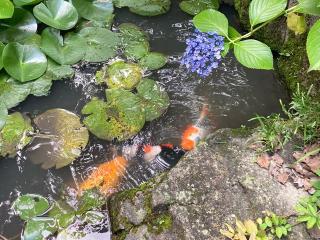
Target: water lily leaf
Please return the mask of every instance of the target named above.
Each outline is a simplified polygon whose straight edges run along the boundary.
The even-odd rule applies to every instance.
[[[0,41],[7,43],[9,42],[20,41],[25,38],[37,32],[37,24],[36,20],[32,14],[25,10],[20,8],[16,8],[12,17],[13,18],[2,20],[0,22]]]
[[[47,199],[40,195],[32,194],[28,194],[20,196],[14,201],[12,207],[16,214],[20,216],[20,218],[24,220],[28,220],[34,217],[43,215],[48,209],[49,209],[50,205]]]
[[[76,9],[77,9],[80,16],[84,18],[89,20],[100,21],[104,21],[111,15],[112,15],[114,9],[113,8],[112,0],[72,0],[72,3]]]
[[[133,89],[140,81],[142,77],[142,70],[139,66],[139,65],[132,63],[126,63],[122,61],[118,61],[110,65],[107,69],[107,75],[106,82],[109,88],[123,88],[129,90]]]
[[[58,226],[55,220],[56,219],[45,217],[37,217],[39,218],[34,218],[28,221],[25,227],[23,234],[23,239],[26,240],[41,240],[45,239],[56,232],[58,230]]]
[[[86,49],[86,43],[84,39],[80,35],[73,33],[67,33],[64,38],[61,35],[59,30],[51,28],[47,28],[42,32],[42,36],[41,47],[42,51],[55,61],[61,65],[74,64],[82,60],[86,52],[85,47]]]
[[[94,27],[105,28],[110,30],[114,20],[115,15],[114,14],[110,14],[104,21],[99,21],[91,20],[89,21],[84,19],[80,19],[77,25],[76,30],[78,31],[82,31],[80,30],[89,27]]]
[[[140,7],[150,3],[150,0],[138,0],[140,1],[134,0],[113,0],[113,4],[114,3],[116,7],[120,8],[125,7]]]
[[[145,114],[140,104],[140,99],[134,94],[123,89],[111,89],[106,91],[108,103],[94,97],[82,110],[82,114],[88,115],[84,120],[84,123],[93,134],[102,139],[107,140],[112,140],[116,138],[120,141],[128,139],[136,134],[141,130],[145,123]]]
[[[143,79],[137,87],[137,90],[138,94],[141,98],[143,107],[144,107],[146,115],[146,121],[151,121],[161,116],[164,112],[169,106],[170,104],[170,100],[168,95],[166,91],[157,84],[154,80],[148,79]]]
[[[124,55],[129,59],[138,60],[147,55],[150,49],[150,47],[149,42],[145,40],[146,41],[132,41],[127,44],[126,45],[124,48]]]
[[[4,103],[0,102],[0,130],[2,129],[6,122],[8,114],[8,111],[6,105]]]
[[[111,31],[104,28],[94,27],[88,27],[83,29],[78,33],[85,39],[87,44],[86,47],[86,53],[84,59],[89,62],[100,62],[108,60],[110,58],[114,57],[116,53],[117,47],[119,45],[120,39],[117,34]]]
[[[0,20],[1,19],[11,18],[14,12],[14,6],[10,0],[1,0],[0,16]]]
[[[41,35],[37,34],[33,34],[29,36],[28,36],[20,41],[19,42],[20,44],[25,45],[35,45],[39,47],[41,46]]]
[[[60,200],[55,202],[54,202],[53,206],[49,212],[48,211],[48,216],[55,219],[56,220],[59,227],[61,228],[65,228],[72,224],[75,218],[75,210],[69,205],[64,201]]]
[[[163,14],[169,11],[171,3],[171,1],[169,0],[149,0],[145,5],[134,7],[130,7],[129,9],[130,11],[139,15],[146,16],[155,16]]]
[[[60,65],[50,59],[48,59],[48,67],[46,72],[44,76],[48,76],[47,77],[52,79],[53,80],[59,80],[73,77],[74,75],[74,71],[70,65]]]
[[[33,9],[34,16],[39,20],[49,26],[62,30],[68,30],[74,27],[76,24],[78,20],[78,15],[77,11],[74,6],[70,3],[66,1],[62,0],[48,0],[44,2],[46,3],[41,3],[35,6]]]
[[[161,68],[166,65],[167,61],[167,57],[164,54],[155,52],[150,52],[150,53],[145,56],[146,57],[141,58],[139,62],[140,66],[149,70],[156,70]]]
[[[3,51],[3,63],[4,67],[8,74],[9,74],[14,78],[22,82],[26,82],[37,78],[41,76],[46,71],[47,67],[47,59],[46,57],[37,46],[33,45],[22,45],[18,43],[10,43],[6,45]]]
[[[14,4],[17,6],[33,5],[38,3],[42,1],[43,0],[13,0]]]
[[[136,42],[143,41],[148,41],[149,38],[147,34],[139,27],[131,23],[123,23],[118,26],[118,27],[122,41],[126,44],[131,42],[132,41]]]
[[[4,44],[0,42],[0,71],[3,67],[3,65],[2,56],[3,50],[5,46]]]
[[[92,189],[88,190],[84,190],[79,200],[77,214],[80,215],[81,215],[87,212],[87,211],[99,208],[104,204],[106,203],[106,202],[102,195],[95,189]]]
[[[51,78],[46,75],[43,76],[36,80],[31,82],[28,82],[30,90],[30,94],[31,94],[38,97],[43,96],[47,96],[52,86],[52,78]]]
[[[4,157],[8,155],[11,157],[15,156],[18,150],[24,148],[32,139],[28,137],[28,133],[33,131],[33,129],[28,118],[24,117],[21,113],[16,112],[7,116],[6,122],[4,126],[0,132],[0,155]]]
[[[42,168],[47,169],[55,166],[57,169],[68,165],[81,155],[81,151],[86,147],[89,137],[88,130],[82,125],[78,116],[64,109],[51,109],[40,115],[35,118],[34,122],[41,134],[34,139],[30,147],[28,156],[34,164],[41,164]],[[42,156],[46,155],[46,157]]]
[[[216,11],[219,7],[219,1],[217,0],[189,0],[185,1],[182,1],[179,5],[181,9],[182,10],[187,13],[191,15],[196,15],[202,11],[206,10],[207,9],[216,9]]]

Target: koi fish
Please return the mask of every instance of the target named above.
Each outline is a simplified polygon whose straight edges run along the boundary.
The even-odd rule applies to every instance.
[[[197,145],[206,135],[206,130],[203,128],[201,126],[204,120],[208,114],[208,106],[209,105],[205,104],[202,109],[200,116],[196,124],[188,126],[186,130],[183,133],[182,137],[181,146],[185,151],[189,151],[194,149]]]
[[[116,157],[116,158],[108,162],[99,165],[88,177],[85,181],[80,184],[80,191],[88,190],[97,187],[102,194],[109,195],[115,191],[123,175],[125,174],[128,163],[127,159],[123,157]]]

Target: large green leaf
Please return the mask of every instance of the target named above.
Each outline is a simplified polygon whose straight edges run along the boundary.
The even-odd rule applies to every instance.
[[[59,30],[51,28],[47,28],[42,32],[42,36],[41,47],[42,51],[51,58],[58,63],[62,65],[74,64],[82,60],[86,52],[86,41],[79,35],[71,32],[66,34],[64,38],[61,35]]]
[[[8,114],[8,111],[6,105],[2,102],[0,102],[0,130],[2,129],[6,122]]]
[[[218,9],[219,7],[219,1],[217,0],[185,0],[187,1],[182,1],[179,5],[182,10],[187,13],[191,15],[195,15],[207,9]]]
[[[0,19],[2,19],[11,18],[14,12],[14,7],[13,3],[9,0],[1,0],[0,3]]]
[[[70,3],[66,1],[62,0],[48,0],[44,3],[41,3],[35,6],[33,10],[34,15],[37,19],[46,24],[49,26],[62,30],[68,30],[74,27],[76,24],[78,20],[78,15],[77,11],[74,6]]]
[[[117,34],[111,31],[104,28],[94,27],[88,27],[81,30],[79,34],[86,40],[86,53],[84,59],[89,62],[100,62],[105,61],[115,56],[116,54],[117,47],[120,43],[120,39]]]
[[[139,15],[146,16],[155,16],[163,14],[169,11],[171,3],[171,0],[149,0],[145,5],[141,5],[136,7],[130,7],[129,9],[130,11]]]
[[[150,46],[148,41],[144,40],[145,41],[132,41],[125,44],[124,49],[124,55],[129,59],[138,60],[147,55],[150,49]]]
[[[35,79],[39,77],[46,71],[47,67],[47,58],[37,46],[33,45],[22,45],[18,43],[10,43],[6,45],[3,51],[3,64],[6,71],[13,77],[18,80],[22,82],[26,82]]]
[[[33,16],[32,14],[25,10],[20,8],[16,8],[12,17],[13,18],[2,20],[0,22],[0,41],[7,43],[9,42],[20,41],[27,37],[36,33],[37,29],[37,24],[36,20]]]
[[[0,42],[0,71],[3,67],[3,65],[2,56],[3,50],[5,46],[4,44]]]
[[[203,32],[215,32],[220,35],[227,37],[228,35],[228,20],[225,15],[221,13],[218,11],[212,9],[208,9],[208,10],[203,11],[197,15],[193,18],[193,22],[197,29],[198,29]]]
[[[155,52],[151,52],[147,54],[147,55],[140,59],[139,64],[144,68],[148,70],[156,70],[161,68],[166,65],[167,61],[167,57],[164,54]]]
[[[256,40],[250,39],[251,40],[246,40],[238,42],[234,44],[234,53],[238,61],[243,65],[249,68],[259,69],[263,69],[268,70],[273,69],[273,56],[270,48],[265,44]]]
[[[41,164],[42,168],[47,169],[54,167],[61,168],[68,165],[81,155],[82,149],[85,148],[88,142],[89,136],[88,130],[82,125],[78,116],[64,109],[51,109],[40,115],[35,118],[34,122],[42,134],[36,137],[32,143],[31,148],[33,150],[29,152],[28,156],[34,164]],[[32,146],[40,146],[35,149],[32,148]]]
[[[38,3],[42,1],[43,0],[13,0],[14,4],[17,6],[33,5]]]
[[[250,22],[251,26],[254,26],[260,23],[262,23],[272,19],[280,15],[285,9],[287,5],[287,0],[252,0],[249,7],[249,14]]]
[[[299,6],[298,12],[304,13],[317,16],[320,16],[320,7],[319,0],[298,0],[299,4],[298,6]]]
[[[72,3],[78,11],[79,15],[84,18],[89,20],[100,21],[105,21],[113,12],[113,7],[112,0],[72,0]]]
[[[15,156],[17,151],[23,148],[32,140],[28,137],[28,133],[34,131],[30,123],[30,120],[17,112],[12,114],[8,115],[6,122],[4,126],[0,132],[0,156],[4,157],[8,155],[11,157]]]
[[[320,70],[320,50],[319,52],[320,46],[320,20],[318,20],[312,27],[309,32],[307,40],[307,54],[309,59],[310,65],[309,71],[316,70]]]
[[[137,87],[138,96],[142,97],[141,98],[141,103],[143,106],[145,110],[146,116],[146,121],[151,121],[161,116],[164,112],[169,106],[170,104],[170,100],[168,95],[166,91],[158,84],[153,80],[149,79],[143,79]]]
[[[28,194],[20,196],[14,201],[14,202],[12,206],[13,210],[14,210],[15,214],[19,215],[20,218],[24,220],[28,220],[34,217],[43,215],[49,208],[50,206],[48,200],[40,195],[32,194]]]
[[[28,221],[25,227],[23,234],[23,239],[26,240],[40,240],[47,239],[50,235],[54,233],[58,230],[58,226],[55,219],[47,217],[38,217],[32,219]]]

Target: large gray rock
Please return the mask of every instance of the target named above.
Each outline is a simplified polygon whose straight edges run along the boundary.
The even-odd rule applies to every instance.
[[[255,164],[256,153],[248,147],[255,141],[252,136],[246,137],[232,136],[232,130],[219,130],[195,151],[190,153],[174,168],[167,174],[160,176],[138,189],[130,190],[114,196],[111,200],[109,206],[111,213],[111,220],[115,239],[138,240],[155,240],[159,239],[174,240],[219,240],[225,239],[219,232],[225,222],[233,224],[235,215],[241,219],[254,219],[263,216],[262,211],[267,210],[272,211],[280,215],[290,216],[294,213],[293,207],[304,194],[289,183],[283,185],[273,180],[266,170],[262,169]],[[297,228],[294,228],[293,232],[288,239],[295,240],[306,240],[311,239],[302,225]]]

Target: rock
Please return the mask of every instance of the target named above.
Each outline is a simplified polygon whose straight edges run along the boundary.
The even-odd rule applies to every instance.
[[[306,194],[302,190],[298,190],[290,183],[283,185],[274,180],[267,170],[261,169],[255,162],[257,155],[249,147],[255,140],[252,136],[246,137],[238,136],[231,138],[231,130],[226,129],[218,131],[208,138],[206,142],[198,147],[195,151],[191,152],[183,159],[169,172],[158,177],[136,189],[125,191],[112,197],[109,203],[113,233],[113,239],[140,240],[144,239],[149,240],[161,239],[172,240],[178,239],[195,240],[224,240],[219,231],[225,223],[233,224],[235,215],[242,220],[253,219],[263,216],[262,211],[267,210],[272,211],[279,215],[287,216],[294,213],[293,207],[301,197]],[[307,240],[311,239],[304,227],[295,227],[288,240]],[[145,218],[141,221],[142,216],[141,212],[146,212]],[[140,210],[143,204],[146,210]],[[130,210],[122,211],[130,206]],[[136,221],[138,215],[140,221]]]

